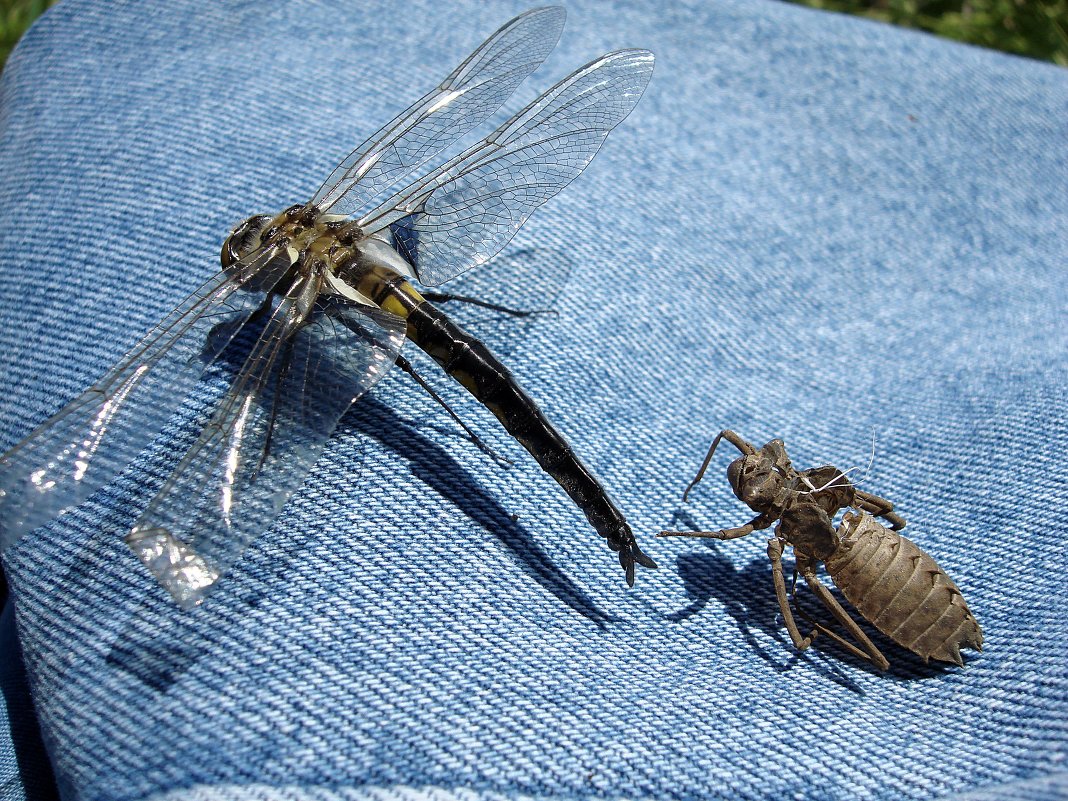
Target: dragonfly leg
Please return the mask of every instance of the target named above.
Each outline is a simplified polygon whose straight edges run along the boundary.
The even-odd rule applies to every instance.
[[[814,565],[807,560],[799,565],[801,573],[811,590],[835,618],[863,648],[859,648],[812,619],[812,618],[798,609],[799,613],[814,624],[813,637],[816,631],[824,633],[854,655],[869,662],[882,672],[889,668],[889,662],[881,652],[816,575]]]
[[[556,310],[551,309],[537,310],[519,310],[467,296],[441,292],[421,292],[422,298],[432,302],[448,302],[452,301],[466,303],[517,317],[526,317],[547,314],[558,314]]]
[[[662,531],[656,536],[660,537],[679,536],[706,538],[711,538],[721,540],[729,540],[743,537],[756,531],[768,528],[775,519],[764,514],[760,514],[745,525],[729,529],[716,531]]]
[[[862,510],[876,516],[882,517],[890,523],[893,530],[899,530],[905,527],[906,523],[903,517],[894,512],[894,504],[887,499],[856,489],[855,494],[855,505]]]
[[[466,433],[471,441],[482,451],[503,467],[511,467],[514,462],[496,451],[486,444],[459,416],[425,379],[416,372],[412,364],[404,357],[398,354],[396,358],[396,365],[406,373],[440,405]]]

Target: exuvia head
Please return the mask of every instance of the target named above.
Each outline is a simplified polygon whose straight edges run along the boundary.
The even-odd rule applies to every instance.
[[[741,501],[755,511],[764,512],[774,507],[784,490],[784,478],[777,468],[774,459],[762,450],[752,454],[744,455],[731,463],[727,470],[728,479],[735,494]]]

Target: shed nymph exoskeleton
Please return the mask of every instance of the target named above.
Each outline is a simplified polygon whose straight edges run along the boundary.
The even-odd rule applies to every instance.
[[[962,664],[961,647],[982,648],[982,632],[956,585],[928,554],[896,531],[906,525],[889,501],[858,489],[844,473],[831,465],[799,471],[792,466],[782,441],[775,439],[758,449],[734,432],[725,429],[715,438],[698,473],[685,492],[684,499],[703,476],[720,441],[726,439],[742,453],[726,470],[734,494],[758,514],[747,525],[719,531],[663,531],[660,535],[734,539],[777,525],[767,548],[777,600],[790,637],[797,648],[804,651],[821,632],[852,653],[884,671],[890,666],[887,659],[816,575],[821,561],[834,584],[865,619],[899,645],[922,657]],[[857,644],[810,618],[813,629],[804,636],[796,624],[790,601],[796,588],[797,573]],[[792,546],[795,558],[794,579],[788,596],[782,560],[785,547]],[[841,509],[851,509],[837,527],[833,519]],[[892,525],[889,529],[874,518],[881,517]]]

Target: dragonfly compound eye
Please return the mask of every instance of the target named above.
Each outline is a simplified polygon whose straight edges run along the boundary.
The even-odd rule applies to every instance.
[[[271,218],[266,215],[258,215],[249,218],[237,226],[225,241],[220,254],[220,260],[224,268],[228,268],[254,250],[261,242],[261,231]]]

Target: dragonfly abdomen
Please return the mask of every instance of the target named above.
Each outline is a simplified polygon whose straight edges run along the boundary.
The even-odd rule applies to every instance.
[[[548,474],[557,481],[619,557],[629,583],[633,584],[634,562],[655,569],[655,562],[641,551],[625,518],[601,484],[574,452],[571,446],[517,382],[512,374],[485,345],[462,329],[431,303],[422,299],[410,284],[403,280],[390,282],[388,299],[383,292],[374,300],[391,310],[404,306],[408,337],[491,411],[509,433],[518,440]]]
[[[383,309],[406,319],[408,337],[494,414],[504,427],[562,487],[612,549],[617,552],[628,582],[633,584],[634,562],[655,569],[656,563],[641,551],[625,518],[607,492],[533,400],[518,384],[511,372],[483,343],[459,327],[440,310],[421,296],[411,283],[388,267],[364,261],[343,276],[351,285]]]

